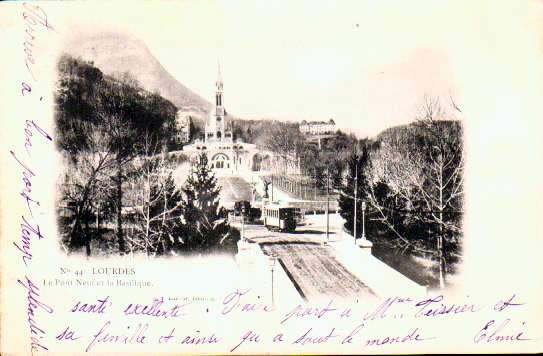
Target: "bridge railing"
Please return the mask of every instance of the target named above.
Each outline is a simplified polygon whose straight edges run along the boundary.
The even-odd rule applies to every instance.
[[[327,194],[326,189],[318,188],[313,180],[304,175],[280,175],[270,174],[262,177],[266,182],[270,182],[275,188],[279,189],[285,193],[290,197],[296,199],[312,201],[322,201],[326,200]],[[337,195],[330,190],[329,195],[329,200],[337,200]]]

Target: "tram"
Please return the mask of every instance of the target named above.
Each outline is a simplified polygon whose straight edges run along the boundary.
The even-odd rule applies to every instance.
[[[297,209],[293,207],[270,204],[263,206],[262,213],[262,219],[264,224],[268,230],[279,230],[285,232],[293,232],[296,228],[296,213]]]

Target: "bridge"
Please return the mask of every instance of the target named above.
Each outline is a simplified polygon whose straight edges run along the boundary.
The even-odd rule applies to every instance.
[[[356,301],[372,303],[385,296],[394,295],[400,291],[406,295],[419,296],[426,294],[425,288],[408,279],[376,258],[371,255],[371,244],[368,240],[354,242],[351,236],[343,232],[341,226],[343,221],[338,214],[330,214],[329,219],[330,224],[328,238],[326,236],[326,223],[323,215],[317,216],[311,215],[307,216],[304,223],[300,224],[294,232],[288,233],[269,231],[262,225],[254,224],[244,224],[243,231],[245,240],[238,243],[238,263],[241,269],[251,276],[253,281],[251,287],[258,291],[260,285],[269,279],[269,266],[272,259],[276,261],[274,271],[277,280],[281,281],[275,290],[275,296],[279,301],[283,292],[283,300],[297,298],[302,302],[318,302],[332,299],[339,302],[351,302]],[[275,287],[268,284],[263,288],[264,292]],[[240,223],[233,224],[241,229]]]
[[[425,288],[408,279],[371,255],[371,242],[359,239],[356,244],[352,236],[343,231],[344,221],[338,213],[330,213],[327,218],[325,214],[313,215],[306,215],[293,233],[269,231],[261,224],[249,224],[238,221],[230,223],[243,232],[243,238],[238,244],[238,260],[240,268],[252,277],[253,288],[257,289],[264,283],[264,290],[274,289],[274,285],[267,285],[270,260],[276,261],[273,273],[279,286],[275,293],[276,298],[283,296],[283,300],[297,298],[301,301],[314,302],[324,299],[373,302],[384,296],[400,291],[413,295],[425,295]],[[278,196],[292,206],[307,210],[320,209],[326,206],[326,201],[311,201],[295,200],[279,190]],[[337,202],[331,201],[331,207],[337,207]]]

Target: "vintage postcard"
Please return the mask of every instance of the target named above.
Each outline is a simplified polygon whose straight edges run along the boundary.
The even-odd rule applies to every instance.
[[[470,2],[466,1],[185,1],[14,1],[0,3],[1,59],[1,226],[0,353],[7,355],[46,354],[326,354],[514,353],[543,351],[542,187],[543,3],[539,1]]]

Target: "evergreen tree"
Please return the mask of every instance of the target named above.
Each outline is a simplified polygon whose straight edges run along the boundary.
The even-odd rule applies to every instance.
[[[229,226],[224,216],[226,215],[224,209],[219,206],[219,198],[220,188],[217,184],[217,180],[208,165],[208,160],[206,154],[202,153],[197,157],[184,188],[182,190],[185,196],[182,205],[183,210],[182,217],[183,223],[182,248],[189,251],[209,251],[219,247],[229,230]]]
[[[354,233],[354,212],[355,196],[356,194],[356,211],[357,209],[356,217],[357,237],[362,236],[362,202],[367,200],[368,179],[366,171],[369,162],[369,158],[366,146],[362,147],[362,154],[354,153],[349,158],[347,169],[347,174],[341,188],[341,193],[338,200],[340,211],[340,215],[346,220],[345,225],[346,229],[352,234]],[[357,191],[355,194],[355,186]]]

